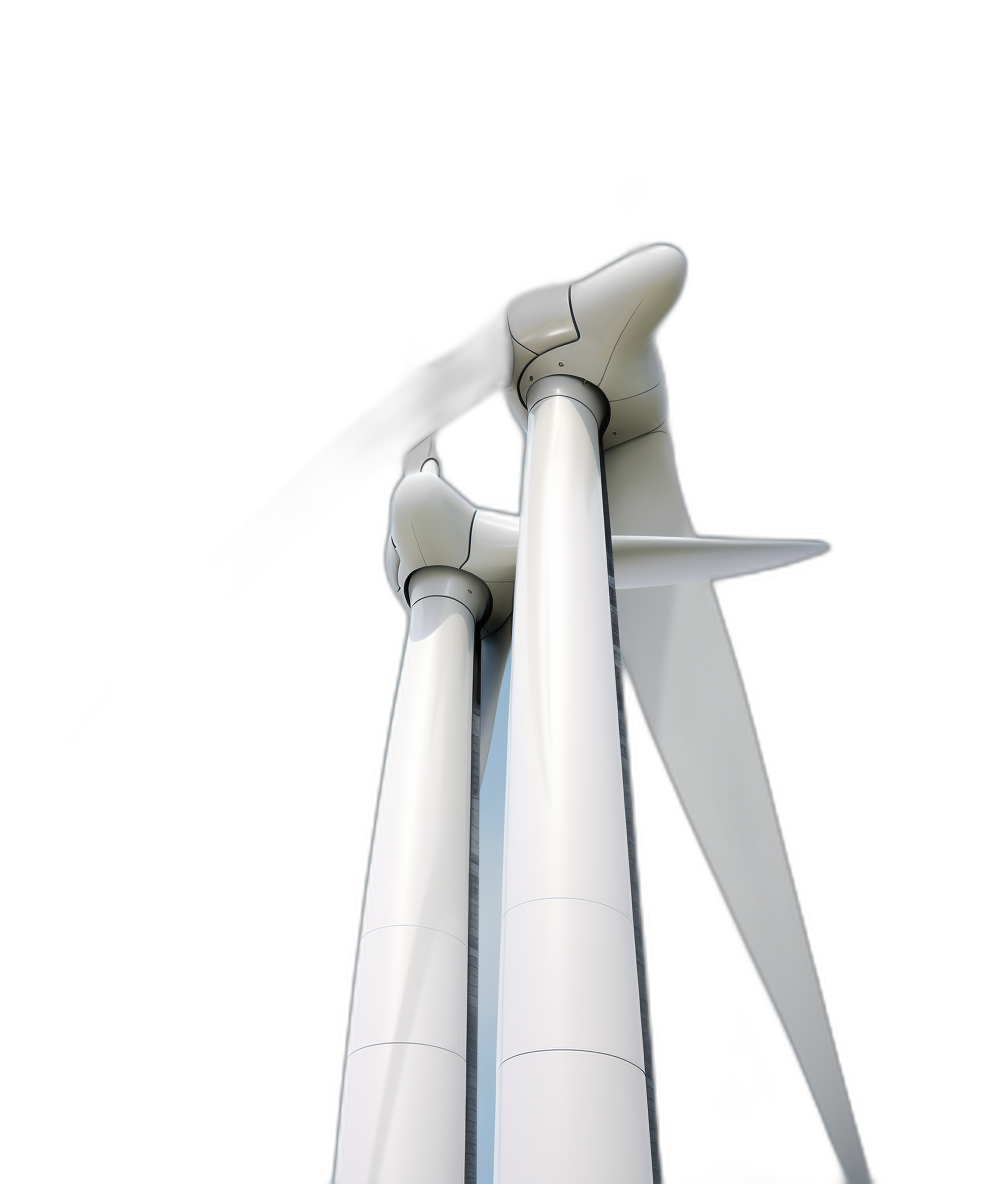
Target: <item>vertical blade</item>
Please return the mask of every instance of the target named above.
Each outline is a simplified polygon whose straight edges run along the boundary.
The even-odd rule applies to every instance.
[[[653,736],[694,831],[791,1042],[849,1184],[868,1184],[869,1176],[828,1019],[744,689],[713,588],[708,582],[619,591],[621,649]],[[679,488],[669,436],[656,432],[606,452],[612,532],[631,534],[694,534]]]

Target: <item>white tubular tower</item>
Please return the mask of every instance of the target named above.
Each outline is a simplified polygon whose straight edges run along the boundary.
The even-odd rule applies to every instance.
[[[438,465],[429,458],[423,471],[406,475],[392,499],[389,575],[411,612],[379,796],[354,981],[333,1176],[337,1184],[443,1184],[475,1179],[475,1110],[478,887],[478,793],[480,770],[480,637],[510,616],[518,522],[513,516],[477,510],[438,477]],[[475,571],[461,569],[475,561],[495,591]]]
[[[871,1182],[744,690],[712,582],[807,559],[828,549],[821,541],[697,536],[682,498],[668,428],[667,386],[654,334],[682,291],[687,261],[675,246],[659,243],[640,248],[579,280],[529,291],[508,304],[507,315],[419,373],[366,421],[367,430],[394,422],[433,430],[507,381],[504,353],[513,360],[506,398],[527,435],[520,517],[476,508],[441,479],[430,436],[410,450],[393,501],[386,560],[389,579],[411,615],[377,813],[351,1008],[334,1173],[339,1184],[475,1184],[480,784],[507,656],[513,643],[504,828],[493,1162],[495,1184],[661,1184],[647,985],[621,681],[625,669],[695,834],[795,1051],[848,1184]]]
[[[635,867],[629,847],[614,643],[614,595],[610,581],[599,433],[608,417],[608,404],[596,386],[560,375],[544,379],[531,387],[514,605],[498,1031],[495,1181],[504,1184],[546,1179],[649,1184],[657,1175],[645,1068],[646,1019],[635,937]]]
[[[380,795],[364,909],[349,1035],[335,1179],[343,1184],[362,1181],[462,1181],[466,1138],[466,1075],[470,825],[472,789],[474,650],[478,624],[488,604],[487,586],[469,574],[436,566],[418,571],[410,585],[411,616]]]

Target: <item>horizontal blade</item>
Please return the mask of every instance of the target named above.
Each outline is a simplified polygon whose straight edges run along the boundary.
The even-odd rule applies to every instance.
[[[746,696],[714,591],[709,582],[689,582],[668,587],[625,589],[617,594],[621,648],[644,714],[691,825],[790,1040],[849,1184],[870,1184],[867,1167],[829,1023]],[[614,532],[681,535],[692,530],[679,487],[669,436],[658,431],[605,452],[611,528]]]
[[[828,544],[814,540],[781,540],[740,538],[613,535],[612,540],[617,590],[662,586],[701,580],[707,581],[745,575],[786,565],[816,556],[828,550]]]
[[[506,387],[511,381],[514,363],[512,341],[503,312],[457,348],[417,370],[386,397],[377,402],[317,456],[253,517],[220,558],[237,584],[245,580],[288,540],[292,531],[321,512],[376,458],[417,452],[418,444],[491,394]]]

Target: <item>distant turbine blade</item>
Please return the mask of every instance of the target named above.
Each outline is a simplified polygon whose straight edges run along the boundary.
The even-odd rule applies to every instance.
[[[740,538],[613,535],[612,540],[617,590],[663,586],[701,580],[707,581],[754,573],[801,561],[828,551],[827,543],[814,540],[785,540]]]
[[[263,563],[265,558],[288,537],[292,529],[322,511],[366,464],[379,458],[417,452],[421,442],[488,396],[510,384],[514,365],[513,346],[505,315],[501,312],[459,347],[417,370],[386,397],[380,400],[317,456],[250,520],[221,558],[237,581]]]
[[[747,701],[714,591],[707,581],[657,588],[626,589],[617,594],[622,652],[650,728],[696,836],[792,1044],[848,1183],[869,1184],[868,1170],[838,1058]],[[681,535],[693,533],[678,484],[670,437],[659,431],[605,452],[612,532]]]

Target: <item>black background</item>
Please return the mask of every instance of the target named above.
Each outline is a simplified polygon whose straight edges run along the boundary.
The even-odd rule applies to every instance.
[[[349,1000],[375,806],[406,621],[384,578],[388,501],[402,471],[395,458],[241,596],[223,601],[206,565],[249,515],[367,405],[524,291],[590,274],[639,244],[670,242],[688,257],[687,290],[659,335],[682,490],[697,533],[827,539],[829,555],[795,568],[717,585],[745,685],[862,1143],[878,1180],[903,1178],[921,1140],[905,1094],[920,1085],[918,914],[927,891],[917,821],[939,784],[918,719],[920,607],[906,590],[922,396],[904,361],[921,343],[903,308],[907,233],[900,187],[880,148],[855,148],[840,121],[771,140],[752,128],[687,165],[671,139],[593,168],[561,154],[526,178],[508,163],[508,135],[471,164],[418,136],[367,159],[265,118],[176,139],[166,117],[132,167],[119,167],[115,146],[83,151],[69,177],[82,200],[56,205],[39,317],[59,331],[45,337],[40,505],[46,524],[37,607],[47,622],[36,638],[44,778],[31,834],[46,853],[34,892],[48,903],[36,982],[45,1004],[63,1152],[117,1177],[327,1179],[332,1166]],[[837,1179],[836,1163],[797,1062],[686,821],[632,693],[628,696],[664,1171],[668,1180]],[[497,397],[440,433],[443,476],[477,504],[518,512],[523,435]]]

